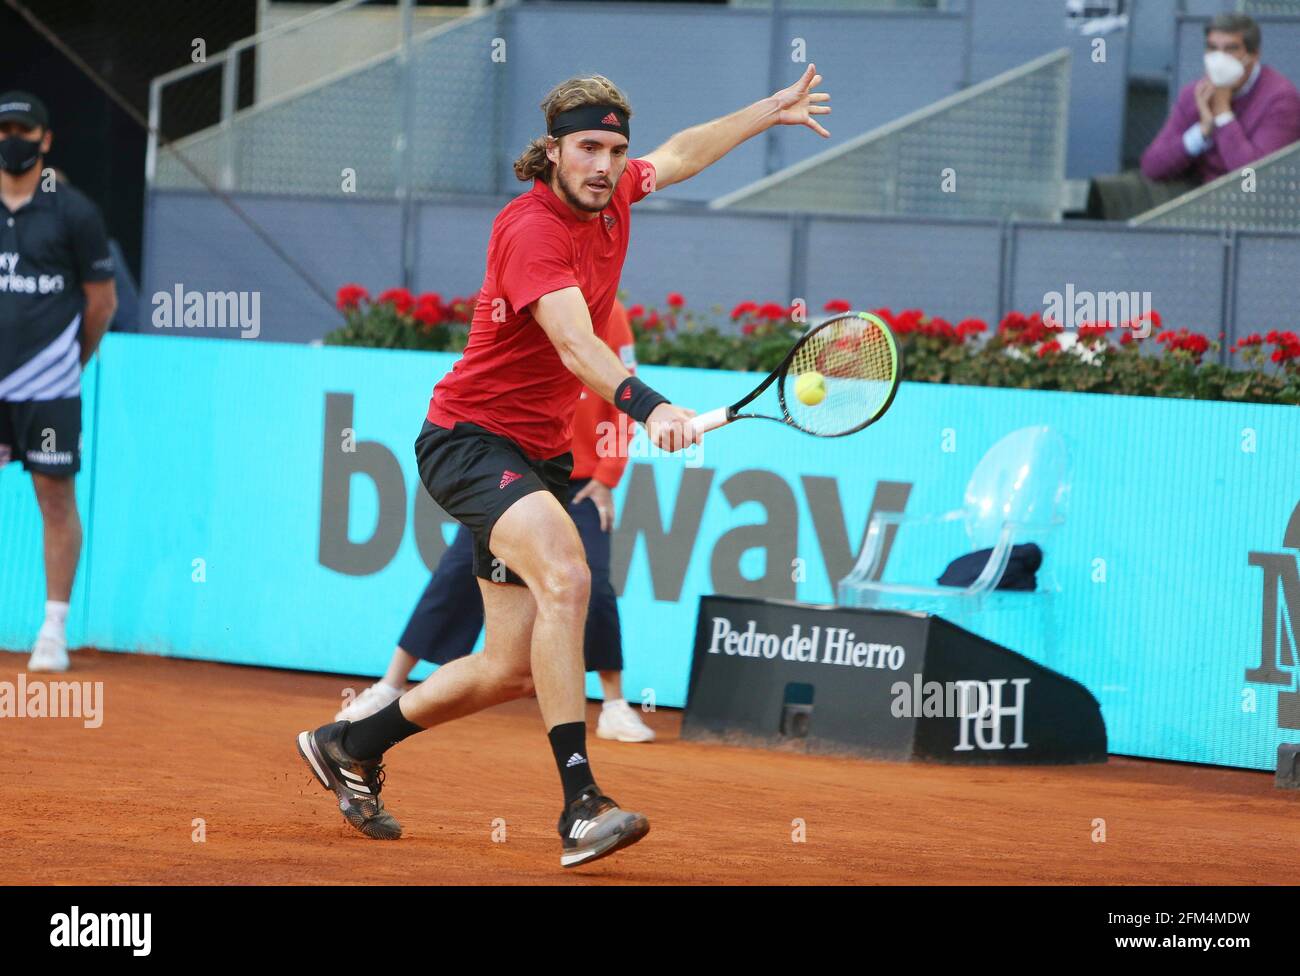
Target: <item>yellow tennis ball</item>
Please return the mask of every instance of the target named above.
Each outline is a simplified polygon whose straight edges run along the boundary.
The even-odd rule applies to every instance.
[[[809,371],[801,374],[797,377],[795,385],[795,393],[798,399],[806,405],[814,406],[822,402],[826,394],[825,379],[822,374],[816,371]]]

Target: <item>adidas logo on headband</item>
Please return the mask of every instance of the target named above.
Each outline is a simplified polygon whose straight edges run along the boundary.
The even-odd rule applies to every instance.
[[[630,138],[630,130],[626,114],[616,106],[589,104],[575,107],[560,113],[553,119],[549,128],[549,134],[557,138],[568,133],[592,130],[614,131]]]

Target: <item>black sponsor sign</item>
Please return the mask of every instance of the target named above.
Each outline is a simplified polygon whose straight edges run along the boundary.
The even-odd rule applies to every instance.
[[[688,697],[682,730],[682,738],[883,758],[985,763],[1070,763],[1106,761],[1106,733],[1097,701],[1082,685],[1011,651],[930,614],[806,605],[786,601],[710,596],[701,599]]]

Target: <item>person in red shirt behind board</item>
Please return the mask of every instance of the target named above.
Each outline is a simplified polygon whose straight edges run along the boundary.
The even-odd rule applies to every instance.
[[[623,669],[621,631],[616,595],[609,580],[610,536],[616,518],[611,490],[618,485],[627,464],[626,448],[636,430],[630,418],[583,386],[574,420],[574,467],[569,480],[569,510],[579,531],[592,577],[584,644],[585,670],[598,672],[605,698],[596,732],[599,737],[625,742],[650,742],[655,735],[623,697],[621,675]],[[408,622],[383,678],[363,691],[334,716],[336,721],[358,721],[384,708],[403,694],[411,671],[420,659],[440,665],[471,653],[484,623],[482,598],[472,568],[473,534],[462,525],[422,594]],[[616,300],[604,338],[631,373],[636,370],[634,339],[624,306]]]
[[[778,125],[805,126],[828,138],[817,117],[830,111],[828,93],[812,91],[822,80],[811,63],[796,83],[720,118],[682,130],[644,157],[630,157],[630,102],[614,83],[601,75],[569,78],[554,87],[541,103],[547,133],[531,141],[514,163],[516,178],[533,184],[497,213],[489,239],[483,279],[464,355],[436,384],[414,449],[421,481],[433,501],[473,533],[473,567],[484,603],[486,640],[483,653],[454,660],[388,706],[356,723],[342,721],[298,733],[297,750],[350,825],[372,839],[397,839],[402,826],[382,804],[383,756],[391,747],[425,730],[535,690],[564,801],[557,827],[563,868],[577,867],[622,850],[649,834],[647,817],[623,809],[598,787],[588,755],[582,647],[592,578],[568,508],[574,417],[583,385],[645,427],[655,447],[673,453],[700,442],[693,411],[673,404],[631,373],[603,339],[630,240],[631,207],[652,192],[689,179],[746,141]]]

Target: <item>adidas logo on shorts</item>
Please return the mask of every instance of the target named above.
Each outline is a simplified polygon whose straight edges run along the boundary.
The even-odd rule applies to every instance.
[[[515,481],[522,477],[522,475],[509,470],[505,470],[501,478],[499,485],[499,489],[503,489]]]

